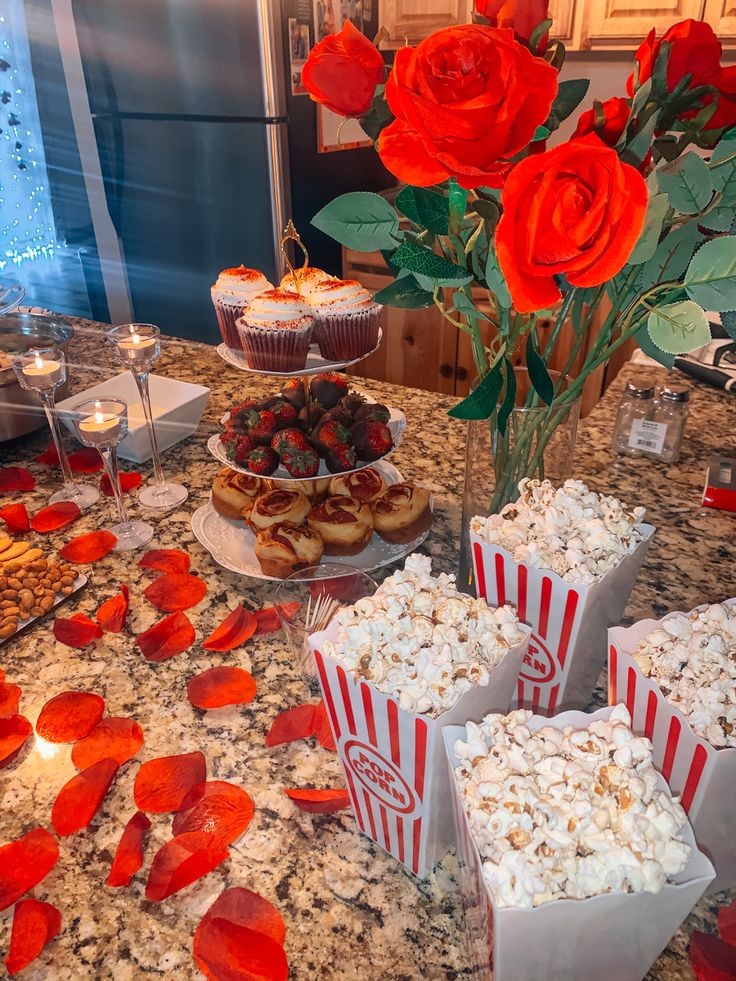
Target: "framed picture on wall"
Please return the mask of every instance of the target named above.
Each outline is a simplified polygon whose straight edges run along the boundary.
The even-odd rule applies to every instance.
[[[372,146],[373,142],[362,129],[358,120],[339,116],[319,103],[317,109],[317,148],[319,153],[335,152],[339,151]]]

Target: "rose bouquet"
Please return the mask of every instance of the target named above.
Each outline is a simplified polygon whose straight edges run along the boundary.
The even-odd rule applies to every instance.
[[[455,418],[489,421],[496,484],[486,508],[497,510],[515,496],[520,477],[544,474],[545,453],[556,431],[577,404],[586,379],[630,339],[665,366],[711,339],[706,310],[721,312],[725,328],[735,339],[736,269],[736,137],[736,67],[721,68],[721,44],[707,24],[690,20],[676,25],[658,39],[653,30],[638,50],[626,91],[583,111],[571,138],[547,149],[548,138],[586,99],[588,79],[558,80],[565,53],[546,16],[546,0],[477,0],[473,24],[439,30],[416,46],[399,48],[389,71],[376,47],[350,24],[312,49],[301,77],[312,98],[341,115],[359,118],[387,169],[403,184],[393,204],[380,195],[358,191],[339,196],[315,216],[313,224],[352,250],[381,251],[395,279],[374,298],[385,305],[408,308],[437,306],[445,318],[469,336],[478,377],[474,391],[450,412]],[[575,336],[565,368],[554,374],[547,368],[564,323],[570,320]],[[529,384],[521,391],[513,363],[523,352]],[[538,318],[555,318],[547,344],[540,345]],[[582,350],[586,354],[574,378],[570,372]],[[587,338],[597,312],[595,338]]]

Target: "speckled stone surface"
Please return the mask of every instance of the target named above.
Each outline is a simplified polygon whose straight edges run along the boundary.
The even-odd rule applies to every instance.
[[[191,534],[190,514],[205,501],[218,466],[205,448],[223,410],[237,398],[274,391],[274,384],[227,367],[208,346],[167,338],[157,373],[209,385],[213,394],[197,434],[164,455],[165,472],[189,486],[189,501],[169,514],[144,513],[157,529],[150,547],[184,547],[209,588],[203,601],[189,613],[197,631],[197,644],[188,652],[161,664],[148,664],[133,645],[133,637],[159,617],[141,593],[153,576],[136,568],[137,553],[111,554],[89,569],[90,586],[66,606],[66,613],[92,612],[124,582],[131,588],[131,610],[124,633],[107,636],[83,652],[56,643],[48,621],[0,647],[0,665],[23,690],[21,709],[33,722],[46,699],[67,688],[86,688],[105,697],[109,714],[134,717],[145,729],[146,743],[138,758],[123,767],[100,812],[87,830],[61,840],[60,862],[32,894],[56,904],[62,912],[62,933],[23,975],[28,981],[161,978],[167,981],[201,977],[191,955],[192,936],[201,916],[224,888],[241,884],[262,894],[279,906],[287,925],[286,948],[293,980],[431,981],[469,976],[455,859],[451,855],[421,884],[358,832],[350,812],[321,816],[302,813],[283,795],[283,787],[337,787],[343,784],[335,755],[305,740],[267,750],[264,736],[278,711],[309,699],[281,634],[259,637],[229,655],[203,652],[199,643],[240,600],[255,609],[273,599],[273,585],[239,577],[218,567]],[[732,450],[736,401],[700,385],[694,392],[691,422],[682,461],[675,467],[611,457],[609,443],[620,380],[581,427],[575,471],[594,487],[644,505],[658,531],[626,614],[631,619],[732,596],[736,516],[700,508],[705,461],[711,453]],[[144,900],[145,872],[155,849],[170,836],[170,816],[155,815],[144,866],[127,889],[108,889],[104,884],[121,831],[133,812],[132,785],[140,760],[199,749],[207,756],[208,777],[242,785],[255,800],[256,816],[226,862],[195,885],[157,905]],[[408,478],[419,479],[436,495],[435,524],[424,547],[439,570],[456,571],[464,458],[464,425],[445,416],[452,399],[360,379],[360,386],[382,401],[401,407],[409,419],[406,440],[391,459]],[[0,775],[0,843],[49,822],[51,805],[60,787],[73,773],[68,747],[34,744]],[[248,706],[201,712],[188,703],[185,684],[192,675],[215,664],[239,664],[252,672],[259,691]],[[691,929],[714,929],[716,907],[731,897],[722,895],[702,901],[648,975],[666,981],[693,978],[686,952]],[[117,372],[99,342],[101,326],[78,320],[72,350],[74,391]],[[25,463],[37,477],[36,491],[2,500],[23,499],[30,512],[45,503],[57,477],[34,460],[48,442],[44,433],[0,446],[0,465]],[[53,549],[82,532],[113,523],[112,504],[105,498],[71,527],[44,539]],[[0,914],[0,952],[8,951],[11,910]],[[133,495],[128,496],[133,515],[143,514]]]

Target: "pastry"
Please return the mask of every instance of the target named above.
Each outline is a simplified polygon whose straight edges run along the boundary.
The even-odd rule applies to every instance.
[[[239,350],[241,345],[236,322],[242,315],[244,309],[255,295],[271,288],[271,284],[261,272],[242,266],[222,270],[211,290],[211,295],[223,341],[228,346]]]
[[[330,478],[321,478],[312,480],[295,480],[279,481],[279,488],[291,491],[299,491],[305,495],[313,506],[322,502],[328,494],[328,488],[330,484]]]
[[[249,517],[250,524],[257,531],[280,522],[288,522],[299,525],[304,522],[311,509],[311,505],[305,494],[298,490],[283,490],[279,488],[265,492],[256,499]]]
[[[258,532],[255,547],[255,554],[264,574],[278,578],[284,578],[301,569],[318,564],[323,553],[323,543],[320,535],[304,524],[298,525],[288,522],[277,522]]]
[[[376,347],[378,342],[379,326],[383,308],[372,300],[371,293],[355,280],[331,280],[316,285],[308,297],[316,316],[315,337],[323,357],[329,360],[345,362],[360,358]]]
[[[372,505],[376,532],[386,541],[397,544],[405,544],[411,542],[429,529],[432,522],[429,491],[412,483],[404,482],[391,485]]]
[[[322,504],[312,510],[308,518],[309,526],[322,537],[324,544],[324,553],[328,555],[355,555],[364,549],[370,540],[373,532],[373,517],[370,507],[348,496],[333,496],[327,498]]]
[[[254,297],[237,324],[246,361],[251,368],[268,371],[288,372],[303,369],[305,365],[313,330],[314,322],[311,309],[299,294],[283,289],[270,289]]]
[[[219,472],[214,481],[212,489],[212,505],[217,512],[224,517],[234,520],[246,520],[257,497],[269,488],[269,483],[256,476],[249,476],[233,470],[228,467],[223,467]]]
[[[384,493],[387,487],[386,481],[378,471],[372,468],[365,468],[356,472],[334,477],[329,481],[329,495],[345,495],[367,504],[371,504]]]

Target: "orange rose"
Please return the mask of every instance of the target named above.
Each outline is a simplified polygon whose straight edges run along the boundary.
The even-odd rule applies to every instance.
[[[347,19],[344,26],[337,34],[327,36],[311,50],[302,70],[302,83],[309,93],[313,101],[320,103],[339,115],[347,117],[358,117],[367,113],[370,109],[376,87],[383,78],[384,63],[380,51]]]
[[[688,19],[674,25],[666,31],[661,40],[657,40],[654,28],[637,50],[635,58],[639,64],[639,85],[651,77],[662,43],[667,42],[672,46],[667,67],[667,87],[670,92],[687,73],[691,75],[690,88],[702,85],[715,84],[720,71],[721,44],[710,25],[704,22]],[[627,82],[627,93],[632,96],[634,76],[632,72]]]
[[[577,126],[572,138],[581,137],[596,132],[607,145],[615,146],[627,125],[630,111],[630,105],[627,99],[612,97],[602,103],[604,118],[603,125],[600,130],[596,130],[595,125],[596,121],[595,110],[591,109],[582,113],[578,120]]]
[[[561,295],[554,276],[564,275],[572,286],[588,287],[602,284],[619,272],[625,264],[641,232],[647,205],[647,188],[644,180],[635,168],[622,162],[614,150],[608,147],[595,135],[565,143],[539,155],[528,157],[515,166],[507,178],[502,194],[503,213],[496,231],[497,255],[515,307],[519,312],[533,312],[555,303]]]
[[[528,41],[537,25],[548,18],[549,0],[475,0],[475,10],[491,22],[491,26],[506,28],[511,28],[517,38]]]
[[[509,166],[508,159],[527,147],[538,125],[546,121],[558,87],[556,70],[516,41],[511,31],[478,25],[467,25],[440,30],[416,46],[399,48],[386,88],[387,102],[397,119],[381,132],[377,149],[385,166],[404,183],[423,187],[455,177],[462,186],[470,189],[480,185],[500,187]]]

